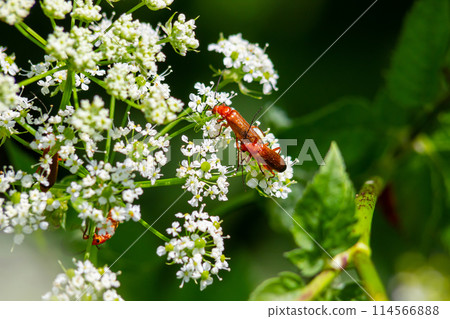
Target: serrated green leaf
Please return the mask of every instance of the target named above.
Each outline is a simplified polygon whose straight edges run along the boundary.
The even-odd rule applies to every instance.
[[[419,107],[434,100],[440,88],[441,74],[441,68],[444,62],[446,52],[448,47],[450,32],[449,5],[448,0],[420,0],[415,2],[404,23],[402,32],[392,59],[391,66],[388,72],[386,86],[389,95],[396,104],[404,108]]]
[[[356,242],[356,238],[351,235],[351,228],[356,221],[354,216],[355,212],[355,203],[354,205],[355,192],[352,184],[346,172],[343,159],[337,145],[333,142],[325,159],[325,165],[321,167],[313,179],[307,186],[303,196],[298,203],[293,217],[298,224],[294,223],[291,230],[297,243],[300,248],[308,250],[310,255],[317,259],[324,258],[324,253],[318,244],[332,256],[337,254],[345,250]]]
[[[281,272],[278,277],[270,278],[261,283],[251,294],[249,299],[253,301],[261,301],[282,300],[286,301],[291,300],[296,300],[298,297],[302,288],[304,287],[304,283],[301,277],[295,273],[291,272]]]

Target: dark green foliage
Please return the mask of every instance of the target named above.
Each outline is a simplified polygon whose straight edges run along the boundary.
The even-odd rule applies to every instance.
[[[427,103],[434,101],[441,88],[442,72],[441,68],[448,48],[450,31],[449,24],[449,2],[445,0],[421,0],[416,2],[411,11],[405,20],[403,31],[393,55],[390,69],[387,75],[386,87],[389,95],[398,106],[408,108],[421,108]]]

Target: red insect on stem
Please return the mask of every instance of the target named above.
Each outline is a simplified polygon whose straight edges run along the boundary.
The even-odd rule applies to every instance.
[[[261,136],[256,131],[256,127],[249,124],[242,116],[239,112],[224,104],[217,105],[211,110],[215,114],[219,114],[222,118],[220,121],[226,120],[226,124],[223,125],[230,127],[236,135],[236,144],[243,152],[248,152],[257,162],[262,172],[261,166],[269,171],[274,175],[275,175],[274,171],[281,172],[286,171],[286,164],[282,157],[279,155],[280,148],[271,149],[268,144],[263,142]]]
[[[92,245],[98,246],[104,243],[112,237],[119,224],[119,221],[114,220],[111,216],[111,211],[110,211],[107,218],[107,227],[110,228],[110,231],[105,233],[106,234],[100,235],[98,234],[99,230],[100,229],[96,228],[93,238]],[[89,235],[86,235],[87,229],[87,227],[83,235],[83,239],[89,239]]]

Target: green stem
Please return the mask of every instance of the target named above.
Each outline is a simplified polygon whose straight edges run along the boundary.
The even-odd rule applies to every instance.
[[[94,224],[93,226],[93,222],[90,222],[89,225],[89,237],[87,240],[87,245],[84,257],[84,261],[92,259],[91,258],[91,252],[93,237],[96,228]]]
[[[53,18],[49,18],[53,29],[55,29],[57,25],[56,24],[55,20]]]
[[[36,32],[31,28],[24,23],[25,22],[20,22],[18,25],[25,31],[32,36],[38,41],[45,47],[47,45],[47,41],[44,39]]]
[[[159,238],[167,242],[171,241],[170,240],[170,239],[158,231],[154,228],[152,227],[146,222],[142,219],[140,219],[139,222],[142,225],[154,234]]]
[[[196,123],[192,123],[188,125],[171,134],[170,134],[168,139],[171,139],[176,136],[196,126]]]
[[[384,181],[379,177],[373,177],[373,178],[365,182],[355,200],[356,210],[356,216],[358,220],[355,226],[355,234],[360,236],[358,243],[354,246],[355,250],[353,254],[353,262],[362,281],[363,286],[372,298],[376,300],[388,300],[385,290],[373,263],[371,259],[370,240],[372,220],[376,202],[384,187]]]
[[[155,137],[156,138],[162,136],[172,129],[175,126],[183,120],[185,119],[184,117],[192,112],[192,108],[188,108],[179,114],[178,118],[174,121],[165,126]]]
[[[376,301],[389,301],[385,289],[381,281],[369,254],[366,252],[358,250],[355,253],[353,261],[355,265],[364,287],[370,295]]]
[[[20,26],[23,28],[30,34],[35,38],[41,43],[45,46],[47,45],[47,41],[40,36],[39,34],[29,27],[23,22],[20,22]]]
[[[70,100],[72,92],[73,82],[73,71],[69,69],[67,73],[66,81],[63,94],[60,105],[59,109],[61,110],[65,109],[66,106],[69,105]]]
[[[378,177],[373,177],[373,178],[365,182],[360,191],[356,196],[355,200],[356,210],[356,214],[357,222],[354,228],[354,233],[360,236],[359,242],[364,244],[370,246],[371,225],[375,206],[377,199],[384,187],[384,184],[382,179]]]
[[[60,198],[55,198],[55,200],[61,201],[65,201],[70,200],[71,196],[72,195],[66,195],[68,196],[58,197]],[[51,186],[54,187],[54,186],[55,185]]]
[[[136,187],[148,188],[165,186],[180,185],[184,184],[187,180],[183,178],[169,178],[167,179],[162,179],[156,180],[153,185],[150,181],[143,181],[135,182]]]
[[[34,136],[35,136],[36,132],[36,130],[24,121],[23,122],[19,121],[18,124],[23,127],[26,131]]]
[[[88,74],[84,73],[86,77],[88,77],[91,81],[95,83],[104,89],[107,90],[107,86],[105,82],[95,77]],[[142,106],[134,102],[127,100],[122,100],[122,101],[131,106],[137,109],[142,109]]]
[[[339,273],[340,271],[336,270],[328,269],[323,271],[318,275],[303,289],[301,294],[298,300],[302,301],[306,301],[313,300],[324,290],[330,285]]]
[[[95,83],[101,87],[106,90],[107,88],[107,87],[104,81],[101,80],[96,78],[96,77],[90,75],[86,73],[83,74],[91,80],[91,81]]]
[[[122,119],[121,126],[121,127],[125,127],[126,122],[128,118],[129,113],[131,109],[131,105],[127,104],[127,106],[124,114]]]
[[[47,76],[57,72],[58,71],[64,70],[67,69],[67,66],[61,66],[63,67],[56,68],[48,71],[44,73],[40,74],[28,79],[22,81],[17,84],[21,87],[24,86],[26,86]]]
[[[16,134],[12,134],[11,137],[24,146],[28,148],[30,148],[30,147],[29,143],[21,138]],[[42,151],[38,151],[40,152],[41,155],[42,153]]]
[[[78,109],[79,107],[79,101],[77,91],[77,89],[74,84],[73,87],[72,85],[72,90],[74,105],[75,109]],[[73,80],[72,78],[73,83],[75,83],[75,73],[73,73]]]
[[[107,136],[105,150],[105,155],[104,162],[107,163],[108,163],[109,159],[111,143],[111,130],[112,128],[113,127],[109,128],[107,132]],[[115,97],[113,96],[111,96],[110,107],[110,119],[112,120],[112,124],[114,120],[115,106]]]
[[[70,29],[73,29],[73,27],[75,24],[75,19],[72,15],[71,20],[71,25]],[[72,12],[74,12],[76,10],[77,6],[77,1],[73,1],[73,5]]]
[[[24,36],[36,45],[42,49],[45,50],[45,45],[44,45],[37,40],[24,30],[20,25],[21,24],[15,24],[15,26],[18,30]]]
[[[129,10],[127,11],[127,15],[128,14],[132,13],[140,8],[146,4],[142,1],[141,2]]]
[[[166,179],[162,179],[156,180],[154,184],[153,185],[151,181],[141,181],[135,182],[136,187],[147,188],[166,186],[181,185],[185,183],[187,179],[183,178],[168,178]],[[221,176],[213,176],[212,178],[207,181],[209,182],[213,182],[217,180]],[[229,177],[236,177],[240,176],[244,173],[243,172],[239,172]]]

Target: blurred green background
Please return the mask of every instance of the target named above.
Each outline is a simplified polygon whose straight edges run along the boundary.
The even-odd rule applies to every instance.
[[[270,127],[278,138],[298,139],[298,145],[288,148],[288,156],[297,157],[304,139],[314,139],[322,155],[326,154],[332,140],[336,140],[343,154],[351,178],[358,189],[371,172],[372,165],[389,141],[379,139],[378,131],[384,127],[373,128],[365,124],[372,111],[359,106],[366,100],[372,100],[384,82],[384,77],[405,16],[413,1],[380,1],[358,22],[276,103],[275,108],[292,121],[289,129],[272,122],[270,113],[262,119],[262,128]],[[223,57],[207,51],[207,44],[217,41],[221,32],[226,36],[242,32],[245,39],[263,46],[269,42],[267,52],[279,74],[278,91],[260,101],[241,95],[233,99],[233,106],[249,120],[261,106],[268,106],[294,82],[344,31],[374,1],[348,0],[282,1],[270,0],[223,1],[213,0],[174,1],[171,11],[150,12],[142,7],[134,16],[153,25],[167,20],[173,12],[178,11],[190,18],[198,17],[196,33],[200,43],[200,52],[181,57],[166,48],[167,60],[174,72],[167,79],[173,95],[186,103],[195,83],[212,81],[209,65],[221,67]],[[207,201],[206,211],[213,215],[220,213],[224,221],[223,230],[232,237],[226,241],[226,255],[230,257],[231,272],[222,273],[223,280],[200,292],[198,286],[188,282],[182,290],[175,276],[176,267],[166,266],[164,259],[156,256],[156,248],[163,243],[150,233],[146,234],[112,267],[113,271],[121,270],[119,294],[126,300],[246,300],[253,289],[262,281],[284,270],[296,270],[281,254],[296,247],[289,233],[278,230],[283,218],[270,200],[259,197],[238,178],[233,178],[228,203]],[[446,194],[440,188],[442,177],[435,175],[422,155],[416,155],[395,174],[390,190],[395,201],[395,210],[377,209],[373,223],[372,245],[375,264],[393,299],[424,298],[423,294],[430,282],[440,282],[439,291],[433,299],[449,299],[449,246],[450,233]],[[51,288],[51,282],[60,271],[57,260],[70,267],[72,257],[82,258],[84,246],[80,229],[68,233],[61,231],[38,233],[9,254],[11,237],[0,235],[0,300],[37,299]],[[115,236],[98,251],[99,265],[113,263],[144,230],[140,224],[131,222],[120,226]],[[42,58],[43,53],[24,40],[16,29],[0,24],[1,45],[16,53],[18,65],[27,69],[29,60],[35,63]],[[151,224],[182,192],[179,186],[147,190],[141,200],[143,218]],[[191,212],[187,201],[191,197],[186,193],[154,226],[161,232],[170,225],[176,212]],[[296,167],[296,177],[300,182],[292,195],[292,202],[300,196],[304,184],[318,168],[315,162]],[[26,22],[43,33],[51,28],[36,7]],[[172,160],[164,172],[166,178],[172,177],[180,159],[177,149],[180,141],[172,141]],[[116,9],[120,12],[133,6],[137,1],[117,2]],[[9,146],[7,156],[15,165],[21,165],[13,148]],[[403,280],[416,283],[419,293],[412,295]],[[35,156],[26,150],[18,149],[26,156]],[[48,106],[52,101],[42,100]]]

